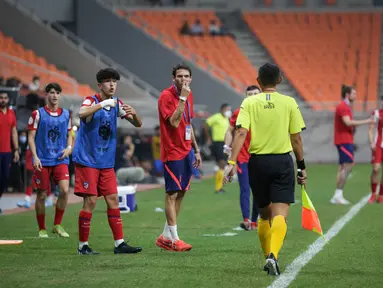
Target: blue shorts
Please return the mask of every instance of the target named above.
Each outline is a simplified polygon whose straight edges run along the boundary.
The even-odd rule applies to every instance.
[[[339,155],[339,164],[350,163],[354,163],[354,145],[352,144],[339,144],[341,145],[336,145]]]
[[[190,186],[190,182],[193,172],[194,153],[190,152],[183,160],[169,161],[164,163],[164,170],[165,188],[166,192],[179,191],[185,191],[189,190]]]

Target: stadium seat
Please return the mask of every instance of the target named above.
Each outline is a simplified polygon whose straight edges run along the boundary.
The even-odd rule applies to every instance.
[[[132,23],[157,39],[159,35],[157,35],[158,31],[163,35],[167,35],[169,39],[164,38],[160,40],[166,45],[173,50],[176,42],[184,48],[177,49],[181,54],[188,59],[192,59],[194,53],[202,58],[195,59],[198,65],[205,70],[210,65],[220,69],[213,69],[212,74],[220,79],[224,79],[225,75],[218,70],[221,69],[234,80],[229,83],[238,91],[243,92],[243,86],[253,83],[257,76],[257,72],[248,59],[242,52],[234,40],[229,36],[211,36],[207,34],[203,36],[186,36],[180,34],[180,29],[186,20],[191,25],[196,19],[200,19],[202,25],[207,33],[210,20],[214,20],[219,24],[221,23],[213,11],[189,11],[191,12],[179,11],[166,12],[158,11],[144,11],[140,10],[128,14],[128,18]],[[125,15],[124,11],[119,11],[117,15]],[[150,24],[145,28],[145,24]],[[156,29],[150,28],[155,27]]]
[[[308,101],[322,102],[326,101],[339,102],[341,83],[356,85],[359,101],[367,101],[371,105],[376,105],[379,79],[379,61],[381,37],[381,15],[377,13],[276,13],[270,14],[262,13],[245,13],[244,17],[254,33],[265,47],[276,63],[282,67],[285,75],[303,98]]]
[[[43,58],[38,56],[31,50],[25,49],[21,44],[17,43],[11,38],[5,36],[0,30],[0,75],[7,78],[12,77],[17,77],[25,84],[29,84],[35,74],[40,77],[41,84],[44,86],[50,82],[57,82],[63,87],[63,94],[68,95],[80,96],[83,97],[95,94],[95,92],[87,85],[79,84],[74,78],[70,77],[66,71],[61,71],[54,65],[50,64]]]

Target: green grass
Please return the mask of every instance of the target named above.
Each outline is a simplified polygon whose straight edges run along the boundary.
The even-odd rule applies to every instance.
[[[265,287],[271,283],[273,279],[262,271],[264,261],[256,233],[240,231],[236,237],[203,237],[202,234],[218,234],[232,231],[241,221],[238,184],[234,183],[226,187],[227,194],[215,196],[213,178],[203,182],[192,184],[192,191],[186,196],[178,223],[180,237],[193,245],[193,250],[187,253],[174,253],[161,250],[155,246],[155,240],[162,231],[164,222],[164,214],[154,212],[156,207],[163,207],[164,191],[160,189],[137,194],[138,212],[123,215],[125,237],[130,239],[130,244],[144,246],[143,253],[135,255],[113,255],[113,240],[108,224],[103,201],[99,201],[92,220],[90,243],[95,250],[103,253],[98,256],[80,256],[76,254],[77,242],[77,219],[80,205],[70,205],[64,217],[64,224],[71,238],[63,239],[50,235],[50,239],[37,239],[37,225],[33,211],[9,216],[0,217],[0,239],[24,239],[24,244],[17,246],[0,246],[0,287],[103,287],[107,285],[117,287]],[[301,272],[291,287],[360,287],[365,286],[380,287],[381,246],[383,241],[382,205],[366,206]],[[308,172],[309,182],[307,189],[319,215],[324,231],[328,230],[334,222],[348,211],[350,207],[329,205],[329,201],[334,191],[335,174],[337,169],[335,165],[310,166]],[[316,234],[302,229],[300,223],[301,206],[299,202],[291,207],[288,224],[288,232],[283,250],[280,254],[280,263],[282,271],[290,263],[317,238]],[[346,198],[355,203],[368,193],[370,165],[356,165],[345,191]],[[53,220],[53,210],[49,209],[47,223],[50,228]],[[299,190],[297,186],[296,199],[300,199]]]

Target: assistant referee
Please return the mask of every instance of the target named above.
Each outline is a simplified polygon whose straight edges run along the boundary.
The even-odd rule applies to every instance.
[[[265,271],[272,275],[280,275],[277,259],[287,231],[286,220],[290,203],[294,203],[295,177],[293,160],[290,153],[293,149],[297,162],[297,167],[302,170],[302,175],[297,178],[299,184],[305,184],[306,176],[302,142],[300,132],[306,128],[298,106],[294,98],[278,93],[275,88],[283,80],[278,66],[266,63],[259,69],[257,78],[263,93],[245,99],[242,104],[236,124],[236,133],[232,148],[232,154],[225,172],[224,182],[231,181],[234,174],[237,157],[249,130],[251,131],[251,141],[249,151],[251,155],[249,162],[249,180],[253,195],[260,209],[260,216],[258,220],[258,234],[266,260]]]

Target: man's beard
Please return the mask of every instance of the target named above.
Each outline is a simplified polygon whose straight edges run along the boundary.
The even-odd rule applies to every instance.
[[[5,103],[0,103],[0,108],[2,108],[2,109],[6,107],[8,105]]]

